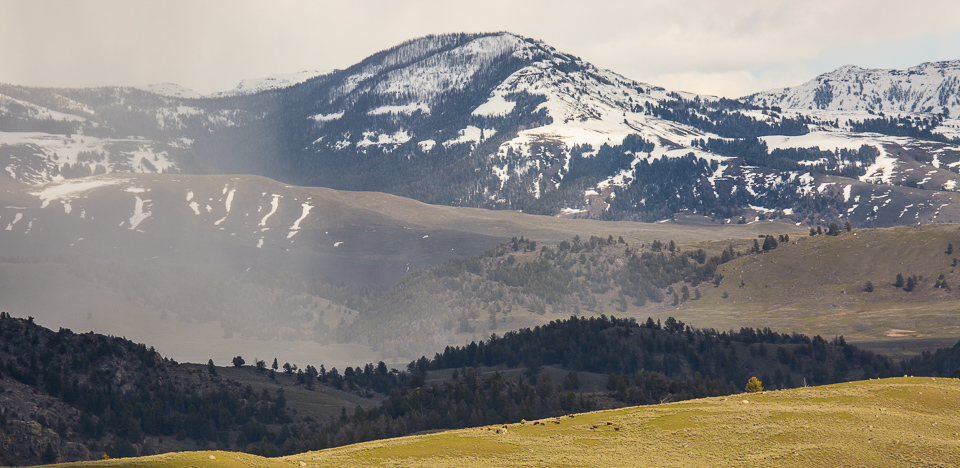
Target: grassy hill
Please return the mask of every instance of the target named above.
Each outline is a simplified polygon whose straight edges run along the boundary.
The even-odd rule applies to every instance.
[[[903,377],[753,394],[744,394],[652,406],[627,408],[503,426],[475,428],[372,442],[275,459],[225,452],[195,452],[63,465],[68,466],[193,466],[270,467],[303,466],[314,467],[399,465],[428,467],[469,466],[738,466],[769,463],[776,466],[903,466],[908,465],[943,466],[960,464],[960,444],[956,441],[960,426],[960,409],[954,403],[960,396],[960,381],[955,379]]]
[[[907,342],[907,348],[949,344],[960,335],[960,288],[960,273],[957,259],[960,255],[960,231],[955,223],[854,231],[835,236],[794,237],[791,242],[761,255],[747,256],[722,265],[717,269],[724,279],[719,287],[700,288],[704,294],[701,300],[686,303],[670,313],[676,317],[721,329],[750,325],[828,336],[843,335],[851,342],[869,342],[874,349],[884,349],[886,341]],[[898,273],[907,279],[916,274],[917,283],[913,292],[894,285]],[[936,288],[940,274],[948,287]],[[868,281],[873,285],[873,292],[865,291]],[[951,243],[955,251],[946,253]]]
[[[616,222],[528,215],[524,213],[431,205],[393,195],[291,186],[258,176],[215,176],[132,174],[91,177],[38,188],[0,180],[0,218],[5,220],[0,229],[0,308],[20,316],[34,316],[39,324],[108,333],[150,343],[167,356],[182,361],[204,362],[211,357],[219,364],[238,354],[305,364],[322,356],[326,364],[340,366],[381,359],[392,363],[396,354],[354,342],[338,343],[328,332],[354,320],[363,292],[347,299],[331,284],[393,284],[406,273],[435,266],[455,257],[474,257],[517,235],[549,245],[577,236],[623,236],[631,245],[669,239],[682,243],[727,239],[749,240],[762,232],[793,232],[795,225],[781,222],[725,225],[701,216],[680,216],[674,221],[658,223]],[[474,336],[464,336],[416,347],[424,352]],[[138,198],[149,216],[132,225]],[[412,353],[394,362],[402,365],[420,354]],[[304,219],[304,204],[313,208]]]
[[[594,245],[593,237],[562,247],[520,242],[508,243],[475,258],[453,262],[405,276],[398,285],[368,303],[348,326],[340,329],[344,341],[374,343],[399,355],[416,354],[419,349],[435,349],[446,343],[461,343],[524,327],[531,327],[575,315],[665,319],[671,316],[692,323],[721,330],[766,327],[828,337],[841,336],[874,350],[902,357],[927,349],[952,345],[960,334],[960,288],[960,232],[955,224],[844,231],[835,236],[791,232],[789,241],[768,252],[749,253],[758,237],[720,240],[677,240],[675,253],[665,246],[672,238],[628,240]],[[731,259],[716,266],[716,275],[704,269],[724,250],[734,252]],[[898,274],[917,283],[912,291],[893,285]],[[753,229],[783,225],[761,224]],[[420,341],[433,339],[432,343],[420,346]]]

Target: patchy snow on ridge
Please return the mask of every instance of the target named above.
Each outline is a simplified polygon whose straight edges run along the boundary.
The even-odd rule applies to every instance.
[[[427,153],[431,151],[436,146],[436,141],[431,139],[418,142],[418,146],[419,146],[421,151]]]
[[[422,103],[410,103],[412,104],[400,105],[394,105],[382,106],[369,111],[368,114],[371,115],[398,114],[404,114],[411,115],[418,110],[425,114],[429,114],[431,111],[430,107],[426,104]]]
[[[427,38],[416,40],[396,50],[391,60],[409,60],[410,56],[405,54],[404,47],[415,48],[426,47],[425,58],[403,67],[386,72],[386,79],[379,83],[373,91],[384,96],[411,96],[421,102],[431,102],[437,96],[465,88],[473,79],[475,75],[490,67],[492,63],[507,55],[521,53],[526,47],[530,47],[521,37],[510,34],[497,34],[477,37],[456,47],[437,53],[432,50],[427,40],[452,41],[452,38]],[[384,62],[375,68],[364,69],[362,74],[376,74],[390,67],[390,63]],[[451,73],[448,66],[452,63],[457,64],[457,73]]]
[[[172,83],[159,83],[138,87],[136,88],[162,96],[189,99],[203,98],[202,94],[178,84]]]
[[[326,114],[316,114],[310,117],[312,119],[317,122],[325,122],[337,120],[341,118],[345,114],[342,110],[341,112]]]
[[[867,69],[852,65],[847,65],[819,76],[799,86],[772,90],[754,94],[743,98],[747,102],[760,105],[779,106],[785,109],[834,110],[852,111],[857,110],[867,110],[881,112],[914,112],[937,113],[947,110],[952,116],[960,115],[960,90],[957,85],[960,75],[960,60],[923,63],[905,70],[887,69]]]
[[[458,144],[471,143],[479,143],[488,138],[496,134],[496,130],[491,128],[483,129],[470,125],[465,128],[460,130],[457,138],[451,139],[442,143],[446,147]]]
[[[159,149],[159,142],[133,138],[125,139],[99,138],[87,135],[74,134],[70,136],[37,132],[0,132],[0,147],[9,146],[29,147],[34,155],[28,160],[13,158],[5,160],[6,165],[4,169],[16,180],[31,184],[39,184],[47,182],[65,180],[61,173],[69,163],[73,168],[85,167],[89,175],[117,172],[130,172],[153,173],[176,170],[177,166],[166,151]],[[89,154],[105,155],[98,160],[91,160]]]
[[[72,180],[50,183],[40,186],[40,191],[30,193],[36,195],[41,201],[41,208],[46,208],[52,200],[69,200],[96,188],[119,184],[124,181],[117,179],[81,179],[77,180]]]
[[[400,130],[391,134],[377,134],[374,132],[363,132],[363,139],[355,144],[358,149],[363,149],[370,146],[381,146],[385,152],[390,152],[397,146],[407,142],[411,139],[411,135],[406,130]]]
[[[508,101],[501,95],[493,95],[488,101],[474,109],[471,115],[485,117],[495,117],[504,116],[510,114],[516,106],[516,102]]]
[[[880,182],[887,184],[892,183],[899,160],[888,153],[884,147],[884,143],[906,144],[907,139],[900,137],[894,137],[875,134],[865,134],[842,132],[818,131],[799,136],[789,136],[777,135],[760,137],[767,145],[770,150],[786,148],[805,148],[818,147],[822,150],[833,151],[837,149],[857,150],[863,145],[874,146],[880,153],[874,162],[866,169],[866,173],[858,179],[867,183]]]
[[[0,94],[0,113],[7,113],[12,105],[16,107],[21,113],[25,113],[28,118],[36,120],[49,121],[74,122],[83,122],[87,120],[86,118],[76,115],[61,112],[42,107],[32,103],[24,101]]]

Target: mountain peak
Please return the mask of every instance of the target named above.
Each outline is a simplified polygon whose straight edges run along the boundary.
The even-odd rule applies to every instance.
[[[279,74],[260,78],[244,79],[233,89],[210,94],[209,97],[227,97],[257,93],[269,90],[285,88],[296,85],[313,78],[327,74],[330,71],[312,70],[308,70],[293,73]]]
[[[823,74],[799,86],[772,90],[754,94],[743,98],[746,102],[792,109],[839,111],[865,111],[921,113],[947,113],[960,116],[960,60],[937,62],[927,62],[905,70],[891,69],[870,69],[852,65],[847,65]]]
[[[175,83],[158,83],[136,88],[153,93],[161,96],[188,99],[201,98],[203,95],[191,89]]]

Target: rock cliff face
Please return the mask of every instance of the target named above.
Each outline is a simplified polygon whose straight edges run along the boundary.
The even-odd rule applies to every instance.
[[[9,465],[38,462],[49,463],[91,459],[94,456],[86,446],[75,441],[76,433],[67,428],[76,426],[80,419],[80,414],[78,410],[35,388],[4,375],[0,379],[0,464]]]
[[[26,463],[54,463],[83,460],[89,460],[94,458],[89,449],[81,443],[68,441],[61,437],[55,430],[45,427],[35,421],[12,420],[6,422],[3,432],[0,432],[0,463],[7,465],[14,465]]]

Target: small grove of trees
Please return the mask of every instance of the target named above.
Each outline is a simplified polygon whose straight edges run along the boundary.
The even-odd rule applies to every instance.
[[[941,289],[951,290],[950,286],[948,285],[944,275],[941,273],[935,283],[934,288]]]
[[[901,288],[905,291],[909,292],[914,290],[920,280],[917,275],[911,275],[905,279],[902,273],[898,273],[895,279],[894,284],[895,287]]]
[[[827,229],[826,234],[832,236],[837,236],[841,234],[841,228],[835,223],[830,223]],[[815,227],[810,227],[809,232],[809,236],[813,236],[825,234],[820,226]],[[851,232],[853,228],[852,224],[847,220],[843,228],[847,232]]]

